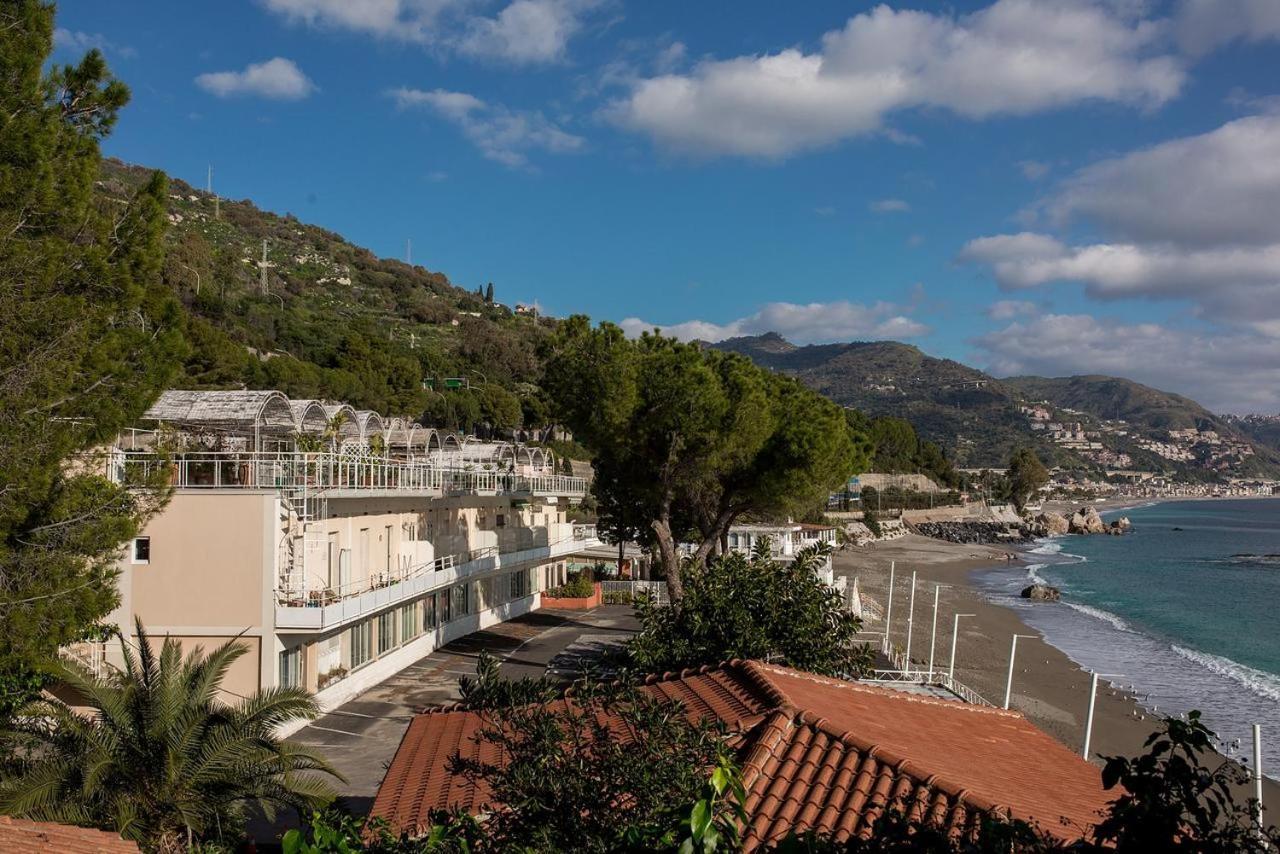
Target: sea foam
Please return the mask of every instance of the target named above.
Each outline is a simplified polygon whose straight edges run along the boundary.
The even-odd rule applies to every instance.
[[[1269,700],[1280,702],[1280,677],[1256,669],[1224,657],[1187,648],[1172,644],[1173,651],[1183,658],[1242,685],[1250,691]]]
[[[1127,632],[1132,630],[1129,625],[1119,616],[1107,611],[1078,603],[1063,602],[1070,608],[1078,612],[1105,622],[1109,624],[1118,630]]]

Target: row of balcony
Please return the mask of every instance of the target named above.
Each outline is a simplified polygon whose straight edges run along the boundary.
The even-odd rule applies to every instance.
[[[514,570],[566,556],[582,549],[599,545],[594,525],[562,525],[556,527],[565,529],[558,538],[525,548],[501,550],[496,546],[489,546],[436,558],[428,562],[391,568],[342,584],[330,584],[313,573],[283,579],[277,587],[276,625],[279,629],[320,631],[329,629],[457,581],[503,569]]]
[[[588,487],[584,478],[546,473],[528,466],[453,468],[431,461],[343,455],[329,452],[214,452],[180,453],[170,456],[156,453],[116,451],[108,459],[107,476],[115,482],[127,484],[149,482],[159,469],[166,470],[168,483],[177,489],[228,488],[289,490],[333,494],[413,493],[435,496],[458,495],[514,495],[584,497]]]

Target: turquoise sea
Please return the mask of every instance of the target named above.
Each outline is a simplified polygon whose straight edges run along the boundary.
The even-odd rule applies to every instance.
[[[1128,536],[1060,537],[1041,542],[1026,555],[1029,565],[981,572],[976,579],[991,597],[1011,606],[1046,639],[1089,670],[1118,675],[1114,682],[1133,687],[1148,708],[1163,714],[1199,709],[1231,753],[1238,738],[1240,755],[1249,753],[1252,723],[1264,725],[1264,772],[1280,777],[1280,499],[1232,500],[1170,502],[1109,513],[1102,504],[1103,517],[1128,516],[1134,527]],[[1062,590],[1062,605],[1031,604],[1017,597],[1020,588],[1040,579]]]

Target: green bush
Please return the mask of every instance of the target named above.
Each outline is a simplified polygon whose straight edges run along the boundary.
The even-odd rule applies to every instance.
[[[565,584],[545,592],[544,596],[555,598],[584,598],[592,596],[595,591],[593,578],[589,570],[584,571],[571,575]]]

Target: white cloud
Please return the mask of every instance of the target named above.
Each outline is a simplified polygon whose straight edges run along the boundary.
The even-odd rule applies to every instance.
[[[1154,323],[1128,324],[1084,315],[1049,314],[1029,321],[1013,323],[974,342],[986,356],[986,368],[1000,377],[1029,373],[1054,376],[1097,374],[1125,376],[1161,389],[1183,393],[1215,411],[1280,411],[1280,338],[1251,334],[1229,336],[1168,328]]]
[[[1175,29],[1180,46],[1192,55],[1202,55],[1235,40],[1254,42],[1280,38],[1280,4],[1273,0],[1182,0],[1175,16]]]
[[[1033,181],[1038,180],[1048,174],[1051,167],[1046,163],[1034,160],[1023,160],[1018,163],[1019,169],[1025,178]]]
[[[800,304],[777,302],[766,304],[753,314],[724,324],[701,320],[694,320],[662,326],[633,317],[626,318],[619,325],[632,337],[657,327],[665,334],[685,340],[704,340],[714,342],[734,337],[775,332],[797,343],[909,338],[927,334],[928,327],[910,318],[902,306],[882,302],[867,306],[846,301]]]
[[[75,31],[60,27],[55,29],[53,39],[56,48],[81,51],[87,51],[91,49],[97,49],[105,54],[112,54],[124,58],[134,58],[138,52],[131,46],[115,44],[100,33],[89,33],[82,31]]]
[[[491,17],[476,13],[474,0],[262,0],[264,7],[296,23],[357,32],[384,39],[407,42],[467,55],[524,64],[562,61],[569,41],[583,29],[589,15],[603,5],[605,0],[515,0]]]
[[[1204,134],[1169,141],[1079,170],[1043,207],[1058,225],[1072,218],[1081,218],[1126,239],[1146,241],[1173,241],[1189,245],[1260,244],[1280,242],[1280,130],[1280,115],[1243,117]]]
[[[987,316],[994,320],[1010,320],[1020,317],[1037,315],[1039,308],[1035,303],[1029,301],[1013,300],[1000,300],[990,305],[986,311]]]
[[[887,213],[908,212],[911,208],[908,202],[900,199],[892,198],[887,198],[874,201],[870,203],[869,207],[871,211],[881,213]]]
[[[498,104],[490,104],[470,94],[439,89],[429,91],[409,88],[399,88],[388,93],[401,109],[416,108],[429,109],[458,126],[466,137],[488,158],[514,168],[528,167],[528,152],[541,151],[556,154],[576,153],[584,148],[586,140],[564,130],[537,111],[515,111]]]
[[[315,90],[316,86],[291,60],[277,57],[261,63],[249,64],[243,71],[223,71],[202,74],[195,78],[196,84],[217,97],[223,98],[241,95],[251,95],[280,100],[296,100],[305,98]]]
[[[884,130],[884,119],[892,111],[918,107],[939,107],[973,119],[1000,114],[1027,114],[1093,99],[1146,107],[1158,106],[1178,94],[1185,76],[1178,58],[1159,54],[1160,26],[1121,14],[1109,3],[1084,0],[998,0],[992,6],[964,16],[891,9],[884,5],[849,19],[844,28],[824,34],[819,52],[790,48],[771,54],[701,62],[688,74],[666,74],[637,81],[627,97],[612,102],[605,114],[620,126],[646,134],[668,148],[699,153],[777,157]]]

